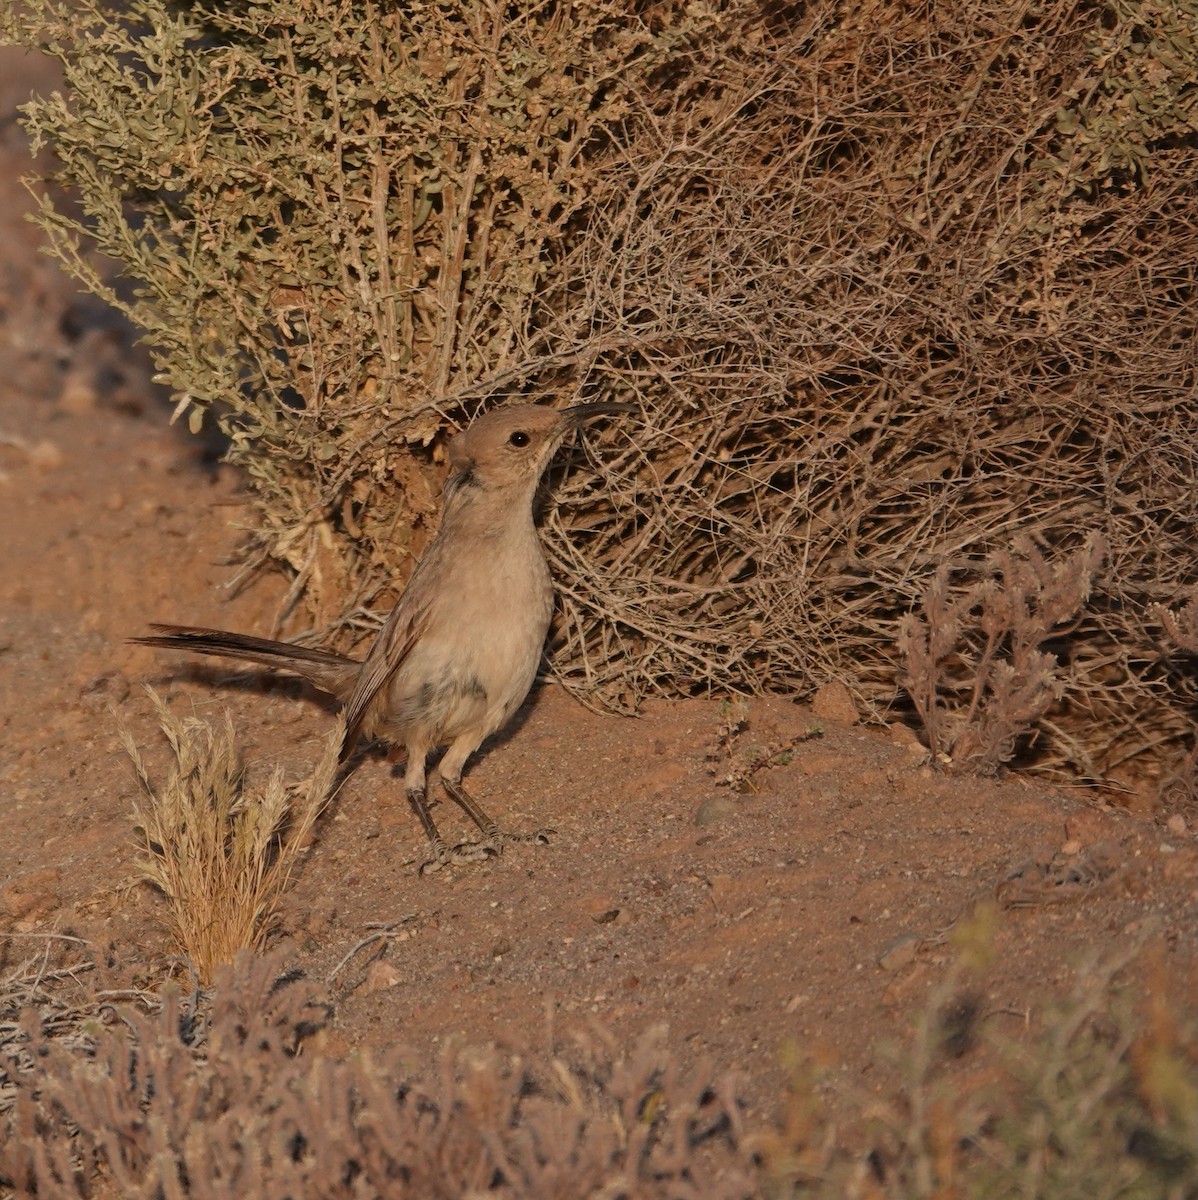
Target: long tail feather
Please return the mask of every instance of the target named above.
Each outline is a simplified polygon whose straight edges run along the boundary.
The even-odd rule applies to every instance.
[[[347,695],[361,666],[357,660],[329,652],[233,632],[194,627],[160,624],[153,624],[154,635],[128,639],[135,644],[234,658],[291,671],[307,679],[318,688],[342,699]]]

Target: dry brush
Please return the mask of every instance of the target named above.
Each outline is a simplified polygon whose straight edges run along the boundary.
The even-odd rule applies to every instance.
[[[15,36],[52,45],[68,64],[68,92],[33,105],[29,124],[63,157],[62,181],[84,201],[81,220],[48,202],[42,211],[63,256],[97,288],[77,247],[95,241],[138,282],[128,311],[147,330],[182,413],[217,413],[260,498],[256,553],[287,563],[318,624],[361,633],[402,576],[433,509],[442,432],[479,407],[512,398],[635,400],[643,420],[599,473],[567,473],[546,523],[563,606],[555,670],[578,693],[626,710],[648,692],[781,690],[802,697],[830,677],[845,680],[874,715],[917,711],[954,727],[984,713],[963,758],[989,768],[1011,759],[1157,796],[1192,760],[1197,689],[1192,656],[1164,645],[1157,611],[1178,611],[1198,581],[1198,227],[1192,201],[1198,178],[1198,9],[1193,0],[905,5],[879,0],[855,7],[653,6],[529,6],[515,22],[493,5],[422,4],[399,10],[322,0],[208,9],[137,0],[124,16],[38,1]],[[1065,618],[995,634],[979,588],[1025,610],[1072,563],[1079,603]],[[956,650],[920,659],[912,623],[944,609],[959,625]],[[1009,679],[1031,666],[1042,683],[1020,698]],[[964,678],[984,660],[988,680]]]

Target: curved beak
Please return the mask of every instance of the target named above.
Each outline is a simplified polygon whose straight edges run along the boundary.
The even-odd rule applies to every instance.
[[[637,411],[636,406],[628,403],[608,402],[597,402],[580,404],[561,410],[561,416],[565,419],[578,426],[587,421],[603,416],[624,414]]]

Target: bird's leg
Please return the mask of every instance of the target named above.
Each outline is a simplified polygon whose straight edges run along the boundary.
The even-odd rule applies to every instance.
[[[451,851],[453,861],[474,861],[487,856],[499,854],[506,843],[521,842],[546,844],[554,831],[550,829],[539,829],[529,834],[513,834],[502,830],[461,785],[461,775],[466,761],[480,743],[472,737],[466,736],[455,741],[446,752],[439,765],[438,772],[445,790],[478,827],[482,836],[477,842],[461,842]]]
[[[550,837],[555,831],[551,829],[539,829],[529,834],[515,834],[501,830],[495,822],[457,781],[441,776],[446,791],[477,825],[482,835],[478,841],[460,843],[450,852],[454,862],[468,862],[501,853],[505,844],[521,842],[547,845]]]
[[[453,854],[445,845],[429,809],[424,786],[418,788],[412,787],[406,789],[407,797],[419,819],[430,844],[431,857],[420,867],[420,874],[431,873],[452,861]]]
[[[453,848],[454,861],[472,861],[501,853],[503,845],[503,834],[497,825],[460,784],[442,776],[442,782],[446,791],[479,828],[483,838],[476,842],[461,842]]]
[[[431,814],[428,796],[425,764],[428,750],[427,745],[409,744],[407,748],[408,754],[404,783],[406,796],[419,819],[430,844],[430,858],[420,866],[420,875],[431,873],[453,861],[453,853],[442,840],[439,831]]]

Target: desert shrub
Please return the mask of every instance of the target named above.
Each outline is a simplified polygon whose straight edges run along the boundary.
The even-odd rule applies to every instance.
[[[30,104],[29,128],[62,159],[61,182],[82,201],[83,215],[43,198],[40,215],[57,252],[86,283],[124,309],[140,328],[193,430],[211,412],[230,439],[229,458],[249,471],[260,501],[259,551],[288,564],[316,607],[332,617],[373,593],[410,551],[412,525],[436,506],[407,445],[428,444],[466,397],[487,396],[520,359],[539,317],[544,278],[588,203],[598,159],[649,78],[671,75],[692,41],[710,39],[720,21],[680,3],[659,4],[641,18],[606,0],[527,6],[517,15],[503,3],[432,2],[386,7],[364,0],[299,0],[231,5],[138,0],[120,6],[33,1],[4,18],[9,35],[45,46],[62,59],[67,89]],[[132,295],[107,286],[79,249],[91,241],[119,262],[132,283]]]
[[[966,590],[952,588],[948,566],[940,567],[928,588],[920,614],[909,614],[900,626],[899,648],[907,668],[899,679],[911,696],[927,735],[932,756],[990,773],[1015,756],[1017,738],[1030,732],[1067,689],[1057,658],[1041,648],[1060,629],[1079,615],[1091,593],[1094,575],[1102,559],[1102,541],[1093,537],[1076,555],[1053,568],[1031,544],[1019,545],[1019,554],[998,553],[991,577]]]
[[[816,4],[782,34],[777,55],[728,86],[701,120],[684,111],[628,144],[627,187],[614,188],[574,259],[563,342],[586,337],[595,348],[585,381],[597,394],[640,399],[647,419],[600,486],[576,473],[551,517],[568,633],[558,669],[571,683],[632,703],[645,691],[730,686],[806,693],[815,682],[844,678],[876,713],[904,709],[921,690],[939,693],[950,724],[985,720],[968,738],[1044,768],[1153,788],[1187,753],[1198,691],[1193,672],[1166,665],[1151,604],[1184,600],[1198,573],[1198,323],[1195,319],[1198,230],[1191,199],[1198,173],[1195,7],[1049,5],[1033,12],[1003,4],[906,7],[875,3],[853,12]],[[1040,639],[1041,666],[1058,682],[1027,711],[975,702],[991,685],[962,684],[988,643],[986,609],[965,602],[1005,574],[1009,604],[1034,610],[1038,575],[1009,568],[1031,552],[1050,575],[1084,562],[1078,606]],[[942,677],[923,679],[900,642],[905,622],[925,611],[930,588],[963,612],[959,652]],[[989,660],[1006,672],[1022,650],[1006,631],[993,639]],[[1106,550],[1100,562],[1085,550],[1097,536]]]
[[[773,7],[656,5],[630,18],[628,8],[531,6],[424,4],[397,10],[323,0],[207,7],[140,0],[119,14],[34,0],[8,29],[65,59],[69,91],[31,105],[28,123],[63,159],[62,182],[84,202],[80,222],[49,203],[41,211],[62,255],[91,283],[77,240],[93,239],[137,281],[129,312],[146,329],[183,413],[217,412],[260,497],[257,552],[288,563],[318,620],[363,625],[405,563],[434,504],[418,448],[479,406],[514,397],[634,399],[643,413],[601,472],[568,474],[546,522],[563,605],[556,669],[569,686],[605,705],[631,709],[647,691],[771,690],[803,695],[835,676],[878,715],[934,693],[950,725],[986,709],[985,765],[1014,751],[1044,769],[1153,790],[1191,754],[1196,677],[1160,653],[1152,604],[1175,610],[1198,577],[1198,335],[1196,331],[1198,104],[1195,0],[1056,0],[1033,10],[1011,3]],[[1080,609],[1034,649],[1054,685],[1027,710],[975,705],[959,671],[987,640],[980,609],[961,606],[1021,544],[1055,570],[1076,558],[1096,533],[1106,548]],[[962,612],[961,655],[941,678],[921,679],[899,636],[936,586]],[[989,659],[1010,669],[1018,649],[1004,636]]]
[[[209,996],[167,994],[157,1015],[127,1014],[125,1024],[100,1036],[91,1055],[80,1054],[36,1031],[29,1036],[34,1070],[18,1072],[8,1139],[0,1133],[0,1178],[7,1174],[20,1196],[86,1197],[109,1185],[121,1197],[314,1196],[328,1197],[595,1196],[599,1195],[749,1197],[750,1174],[734,1150],[739,1115],[727,1086],[704,1071],[683,1072],[656,1032],[625,1052],[586,1037],[557,1057],[532,1064],[504,1052],[447,1053],[438,1070],[413,1071],[402,1048],[339,1061],[296,1050],[327,1021],[328,1009],[315,986],[282,972],[278,961],[243,955]]]
[[[985,1006],[973,988],[970,965],[994,954],[992,911],[985,904],[954,932],[959,952],[916,1020],[913,1038],[902,1054],[905,1082],[882,1101],[873,1135],[873,1160],[882,1185],[870,1196],[925,1198],[955,1196],[991,1200],[1034,1196],[1059,1200],[1165,1200],[1190,1200],[1198,1161],[1198,1089],[1193,1080],[1198,1030],[1188,1018],[1179,1021],[1167,995],[1162,945],[1143,942],[1092,956],[1077,965],[1070,990],[1046,1007],[1034,1033],[1019,1037],[980,1028]],[[989,1080],[954,1077],[952,1060],[969,1057],[980,1043],[990,1050]]]

